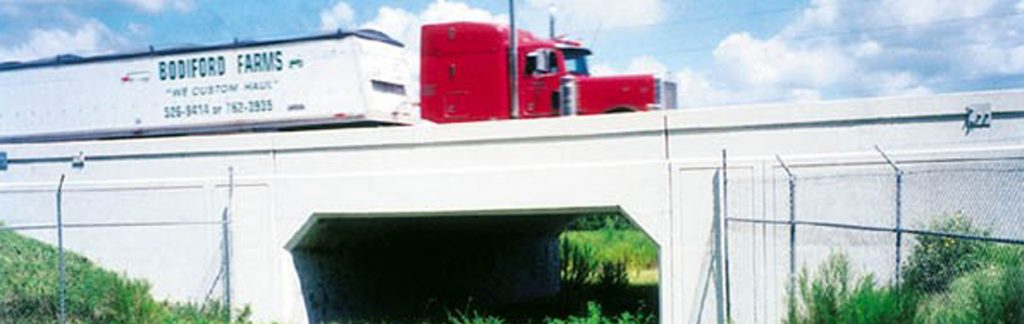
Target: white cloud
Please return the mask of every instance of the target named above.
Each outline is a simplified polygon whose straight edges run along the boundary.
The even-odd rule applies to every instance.
[[[729,36],[721,42],[713,52],[713,56],[718,66],[732,81],[742,85],[759,87],[761,86],[786,85],[802,87],[818,87],[830,85],[847,76],[852,70],[852,64],[842,52],[830,47],[797,47],[778,38],[763,40],[757,39],[746,33],[738,33]]]
[[[667,65],[651,56],[644,55],[632,59],[625,70],[620,70],[606,64],[596,64],[589,67],[590,75],[599,76],[630,74],[650,74],[658,76],[665,76],[670,74],[670,70]]]
[[[596,64],[589,67],[589,71],[591,75],[598,76],[603,76],[619,74],[622,73],[618,71],[618,70],[611,66],[606,64]]]
[[[866,81],[872,86],[875,94],[884,95],[922,95],[932,93],[928,87],[921,85],[921,81],[911,73],[903,71],[885,71],[876,73],[868,77]]]
[[[997,4],[998,0],[883,0],[879,6],[879,10],[875,12],[879,21],[884,21],[891,25],[895,22],[902,25],[923,25],[942,20],[979,16],[989,12]]]
[[[457,21],[469,21],[484,22],[507,23],[508,19],[506,14],[494,14],[486,10],[478,8],[473,8],[465,3],[453,1],[437,0],[429,5],[420,15],[420,19],[423,24]]]
[[[836,24],[840,17],[840,9],[843,4],[837,0],[813,0],[807,8],[803,10],[802,15],[793,23],[788,27],[791,29],[800,29],[815,28],[823,26],[832,26]]]
[[[326,31],[336,30],[340,28],[347,28],[354,24],[355,18],[355,12],[349,4],[345,2],[339,2],[331,7],[320,12],[320,29]]]
[[[661,76],[669,74],[669,68],[661,62],[650,56],[641,56],[631,60],[631,61],[627,68],[626,73],[633,74],[652,74],[657,76]]]
[[[436,0],[420,13],[412,13],[403,9],[385,6],[378,9],[377,16],[362,25],[363,28],[377,29],[406,44],[411,48],[418,49],[420,28],[424,24],[457,21],[471,21],[503,23],[507,21],[507,16],[503,14],[493,14],[483,9],[471,7],[465,3],[445,0]]]
[[[852,52],[855,57],[860,58],[870,57],[875,56],[881,53],[883,49],[882,45],[877,42],[872,40],[868,40],[857,44],[852,47]]]
[[[654,24],[661,22],[665,19],[665,13],[667,9],[666,0],[633,0],[629,1],[615,0],[527,0],[528,7],[521,17],[532,18],[541,25],[546,24],[549,5],[554,4],[557,10],[556,17],[563,25],[558,28],[561,30],[593,30],[599,28],[613,28],[639,26]]]
[[[680,107],[697,107],[722,104],[732,102],[732,98],[738,97],[722,89],[714,84],[705,76],[688,69],[685,69],[676,73],[674,79],[677,84],[677,102]]]
[[[194,7],[194,2],[191,0],[118,0],[124,3],[131,5],[145,12],[152,13],[157,13],[169,9],[181,12],[186,12],[192,10]]]
[[[1024,0],[1020,0],[1015,6],[1015,8],[1016,12],[1020,13],[1024,13]]]
[[[23,61],[55,56],[61,54],[73,53],[77,55],[91,55],[109,53],[126,44],[126,40],[113,32],[103,24],[95,20],[89,20],[72,29],[39,29],[29,32],[27,40],[21,43],[0,47],[0,61]]]

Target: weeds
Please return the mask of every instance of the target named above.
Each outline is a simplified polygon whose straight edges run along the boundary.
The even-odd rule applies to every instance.
[[[840,253],[833,253],[819,269],[813,280],[804,269],[799,276],[798,285],[800,304],[793,309],[787,322],[795,324],[854,323],[901,323],[913,317],[914,304],[911,295],[901,294],[892,287],[878,287],[872,274],[856,279],[850,269],[847,257]]]
[[[502,324],[506,322],[499,317],[483,315],[476,311],[457,311],[454,313],[448,313],[448,322],[452,324]]]
[[[850,269],[848,259],[841,253],[835,253],[821,265],[813,279],[805,268],[799,278],[798,302],[791,305],[787,323],[923,323],[1024,323],[1024,247],[944,237],[921,236],[910,257],[902,275],[904,279],[902,286],[878,285],[871,275],[856,278]],[[967,217],[958,214],[932,224],[933,230],[954,233],[966,233],[978,235],[988,235],[985,231],[975,228]]]
[[[565,319],[546,319],[546,323],[551,324],[644,324],[655,323],[656,319],[651,315],[643,311],[637,311],[636,313],[624,312],[616,316],[608,316],[604,315],[600,304],[593,302],[587,302],[587,314],[584,316],[570,316]]]

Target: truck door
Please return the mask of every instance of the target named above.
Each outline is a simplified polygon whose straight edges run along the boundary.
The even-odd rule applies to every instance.
[[[560,78],[559,59],[557,51],[547,48],[542,48],[530,52],[526,55],[525,70],[523,75],[520,79],[520,106],[524,117],[542,117],[555,116],[559,115],[558,98],[558,93]]]

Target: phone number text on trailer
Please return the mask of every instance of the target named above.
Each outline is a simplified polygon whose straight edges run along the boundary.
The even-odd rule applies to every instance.
[[[244,114],[268,113],[273,111],[273,102],[269,99],[258,99],[260,100],[232,101],[227,102],[222,105],[213,105],[204,103],[200,104],[173,105],[164,107],[164,119],[176,119],[193,117]]]

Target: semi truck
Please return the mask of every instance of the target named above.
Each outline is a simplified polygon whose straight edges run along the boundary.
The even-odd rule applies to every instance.
[[[420,72],[422,117],[433,122],[442,123],[517,118],[529,118],[645,111],[676,108],[676,88],[674,83],[661,80],[652,75],[631,75],[598,77],[590,75],[587,58],[592,52],[579,43],[562,39],[541,39],[526,31],[517,30],[517,49],[518,107],[510,107],[510,80],[508,76],[510,36],[509,28],[503,25],[467,22],[424,25],[421,35],[421,68]]]
[[[443,123],[650,110],[674,107],[674,86],[649,75],[605,77],[588,76],[586,58],[590,51],[576,43],[559,39],[542,40],[525,31],[518,31],[519,89],[520,106],[510,109],[507,71],[508,27],[495,24],[459,22],[423,26],[420,104],[415,103],[410,92],[411,75],[403,44],[376,30],[341,31],[315,36],[265,41],[235,41],[220,45],[182,47],[83,57],[68,54],[36,61],[0,63],[0,143],[43,142],[257,131],[297,130],[315,128],[376,125],[410,125],[425,121]]]

